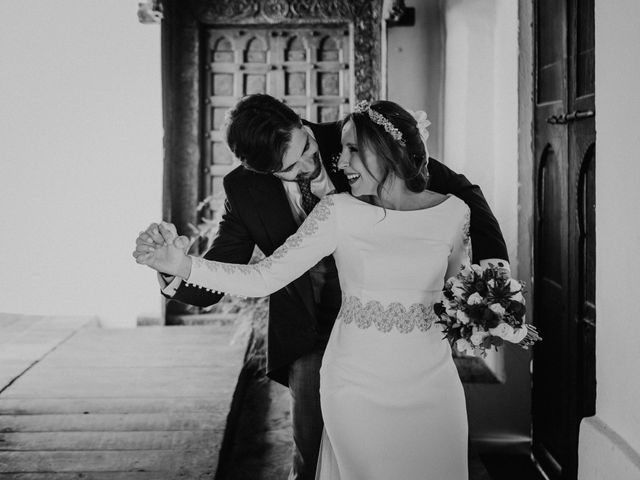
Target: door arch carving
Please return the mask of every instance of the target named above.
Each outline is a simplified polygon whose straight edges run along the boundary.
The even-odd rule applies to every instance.
[[[381,93],[383,16],[383,0],[199,0],[192,0],[191,13],[196,21],[203,25],[218,26],[227,26],[276,25],[281,26],[304,25],[344,25],[352,29],[353,49],[353,60],[354,92],[356,100],[370,100],[380,98]]]

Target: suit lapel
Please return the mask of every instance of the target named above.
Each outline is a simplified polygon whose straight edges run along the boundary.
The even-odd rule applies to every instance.
[[[252,174],[249,191],[255,203],[256,210],[259,214],[262,220],[267,236],[272,241],[272,249],[279,247],[286,238],[297,230],[297,225],[295,221],[281,181],[272,175],[268,175]]]
[[[286,239],[297,231],[298,227],[295,221],[281,181],[274,176],[254,174],[252,178],[251,186],[249,192],[253,199],[256,210],[261,218],[266,236],[271,241],[270,250],[264,254],[270,254],[282,244]],[[293,294],[297,293],[311,314],[315,319],[315,304],[310,276],[306,273],[292,282],[293,289],[289,286],[285,287]]]

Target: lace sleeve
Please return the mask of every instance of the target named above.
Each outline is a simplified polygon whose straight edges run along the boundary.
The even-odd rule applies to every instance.
[[[270,256],[255,264],[242,265],[211,261],[192,256],[192,268],[187,283],[212,291],[221,291],[243,296],[258,297],[268,295],[280,289],[303,274],[321,259],[333,253],[337,244],[335,205],[332,196],[328,195],[319,202],[299,228],[295,234],[291,236]]]
[[[460,225],[456,231],[453,241],[453,246],[448,261],[448,268],[445,276],[445,280],[455,275],[459,272],[463,265],[469,265],[471,256],[470,220],[470,212],[469,208],[465,206],[465,211]]]

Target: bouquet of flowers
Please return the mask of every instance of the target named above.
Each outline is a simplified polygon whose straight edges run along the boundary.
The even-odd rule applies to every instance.
[[[512,278],[507,278],[498,267],[491,265],[485,268],[475,265],[464,266],[456,276],[447,280],[443,289],[443,301],[434,304],[434,311],[440,320],[436,322],[443,325],[444,338],[461,353],[484,356],[492,346],[496,349],[506,341],[520,345],[525,349],[541,339],[534,326],[525,324],[526,307],[523,292],[524,284]]]

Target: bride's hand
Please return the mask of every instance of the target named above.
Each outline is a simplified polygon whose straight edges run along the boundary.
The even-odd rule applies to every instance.
[[[171,224],[163,222],[157,227],[164,240],[164,244],[159,246],[157,242],[153,247],[148,247],[146,252],[142,252],[138,249],[132,253],[138,264],[146,265],[153,269],[165,274],[179,276],[185,279],[189,277],[191,266],[191,260],[187,253],[190,245],[189,239],[184,236],[178,236],[175,227]]]

